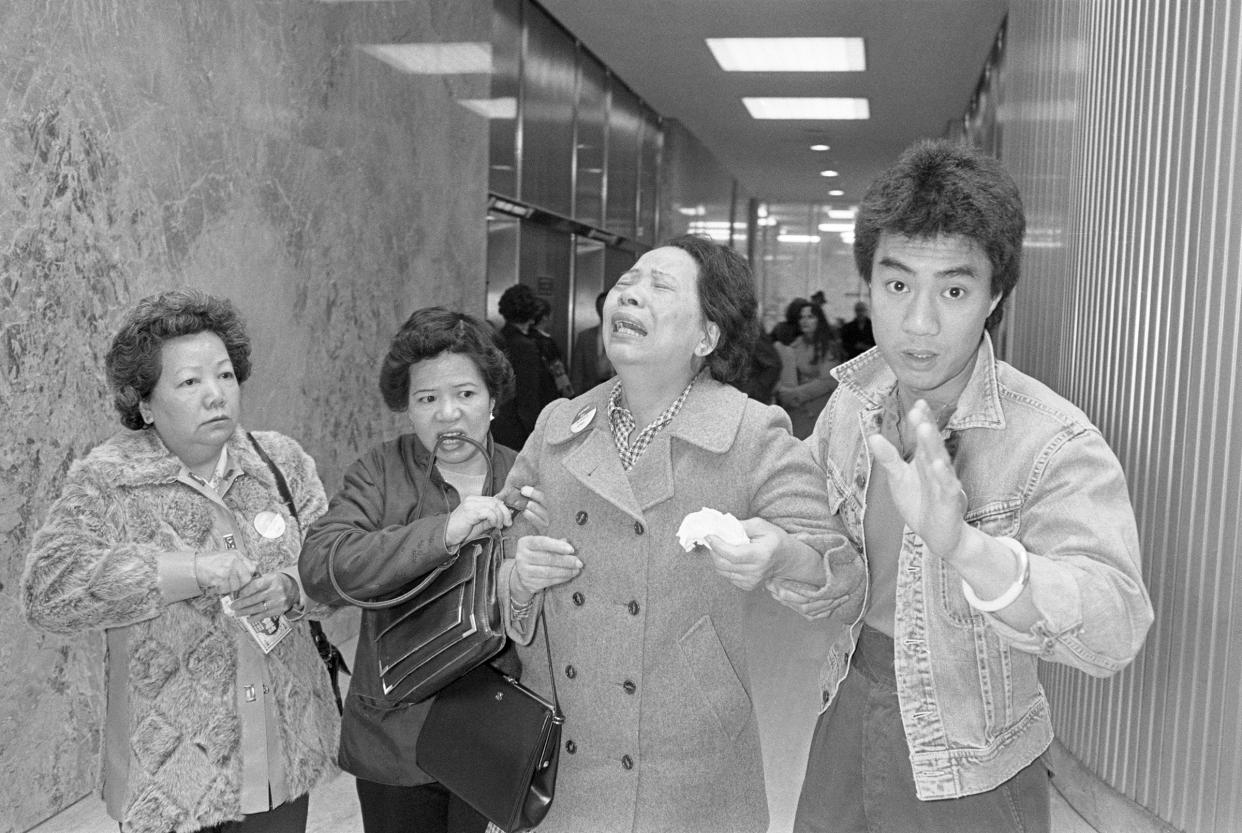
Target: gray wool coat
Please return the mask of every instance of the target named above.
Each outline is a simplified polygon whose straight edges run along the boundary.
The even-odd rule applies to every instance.
[[[558,696],[566,716],[555,801],[539,831],[655,833],[763,833],[768,825],[762,758],[747,669],[745,595],[715,571],[707,554],[682,550],[675,535],[684,515],[707,506],[743,519],[759,516],[783,527],[822,553],[847,543],[831,526],[826,479],[807,448],[790,434],[788,418],[780,409],[761,404],[706,376],[698,381],[675,419],[660,432],[629,473],[622,468],[606,414],[611,381],[571,401],[561,399],[547,407],[508,477],[507,489],[535,483],[544,491],[551,517],[549,535],[570,540],[585,568],[574,580],[542,593]],[[548,696],[551,691],[543,638],[532,639],[533,628],[510,628],[523,662],[523,683]]]
[[[204,595],[166,605],[160,592],[158,565],[164,553],[213,549],[211,500],[177,479],[182,465],[152,430],[121,431],[72,465],[63,491],[33,542],[22,580],[22,601],[29,622],[43,630],[67,635],[100,628],[123,640],[127,664],[108,651],[108,702],[104,738],[118,738],[115,759],[105,751],[101,775],[109,808],[127,833],[189,832],[241,817],[241,739],[237,685],[239,625],[224,614],[218,597]],[[297,798],[334,772],[339,720],[327,673],[303,620],[266,657],[288,794]],[[243,549],[264,573],[296,565],[303,528],[289,517],[271,474],[240,429],[228,441],[229,455],[243,470],[223,497]],[[255,432],[256,438],[284,475],[303,524],[308,524],[326,510],[326,498],[313,461],[294,440],[274,432]],[[274,540],[260,536],[253,523],[257,512],[277,511],[286,522],[284,533]]]

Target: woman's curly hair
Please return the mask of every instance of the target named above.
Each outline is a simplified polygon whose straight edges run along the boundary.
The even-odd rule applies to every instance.
[[[244,383],[251,373],[251,345],[241,317],[231,301],[191,289],[176,289],[143,298],[125,317],[105,357],[106,376],[113,393],[113,401],[124,427],[135,430],[147,428],[140,411],[140,403],[148,399],[160,379],[162,368],[162,349],[165,341],[204,332],[214,332],[223,342],[239,384]]]
[[[500,345],[498,335],[492,326],[469,315],[437,306],[418,309],[404,323],[393,338],[380,370],[379,387],[387,407],[394,412],[405,412],[408,407],[410,379],[409,370],[414,364],[447,353],[463,354],[476,365],[494,402],[500,404],[511,398],[514,391],[514,372]]]

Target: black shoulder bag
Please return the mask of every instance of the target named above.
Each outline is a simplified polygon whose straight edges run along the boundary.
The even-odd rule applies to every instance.
[[[409,589],[392,599],[370,601],[354,598],[344,591],[336,578],[335,558],[344,536],[339,537],[328,551],[327,572],[335,592],[347,603],[375,612],[375,649],[383,693],[390,698],[410,703],[424,700],[467,672],[489,660],[503,648],[506,641],[497,593],[497,574],[501,558],[498,532],[463,543],[456,553]],[[430,481],[440,442],[447,438],[467,442],[476,447],[487,461],[487,484],[492,482],[492,461],[484,445],[462,434],[440,438],[432,449],[426,472]]]
[[[318,652],[328,671],[338,711],[343,713],[343,707],[338,676],[342,672],[349,675],[350,671],[339,649],[331,643],[318,620],[309,619],[308,623],[313,640]],[[252,433],[247,432],[247,436],[256,451],[273,475],[278,490],[291,517],[300,524],[299,516],[289,488],[283,474],[258,442]]]
[[[549,702],[513,678],[484,663],[439,692],[426,717],[416,745],[417,765],[506,833],[532,830],[544,819],[553,801],[564,718],[557,695],[546,622],[541,608],[537,622],[546,647],[553,700]]]

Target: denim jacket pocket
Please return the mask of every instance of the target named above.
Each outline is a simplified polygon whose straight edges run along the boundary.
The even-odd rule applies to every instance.
[[[961,589],[961,579],[958,573],[936,558],[936,594],[939,600],[941,609],[950,622],[956,626],[965,628],[980,627],[984,624],[984,617],[968,604]],[[964,518],[968,524],[991,536],[1014,536],[1017,532],[1020,521],[1021,500],[1017,497],[993,501],[969,509]]]

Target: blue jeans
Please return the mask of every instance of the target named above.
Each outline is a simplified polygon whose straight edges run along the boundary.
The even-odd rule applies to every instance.
[[[819,717],[814,734],[793,833],[1003,833],[1050,833],[1048,771],[1039,757],[1003,784],[987,792],[951,799],[924,801],[917,799],[899,707],[894,672],[892,638],[864,625],[849,671],[830,707]]]

